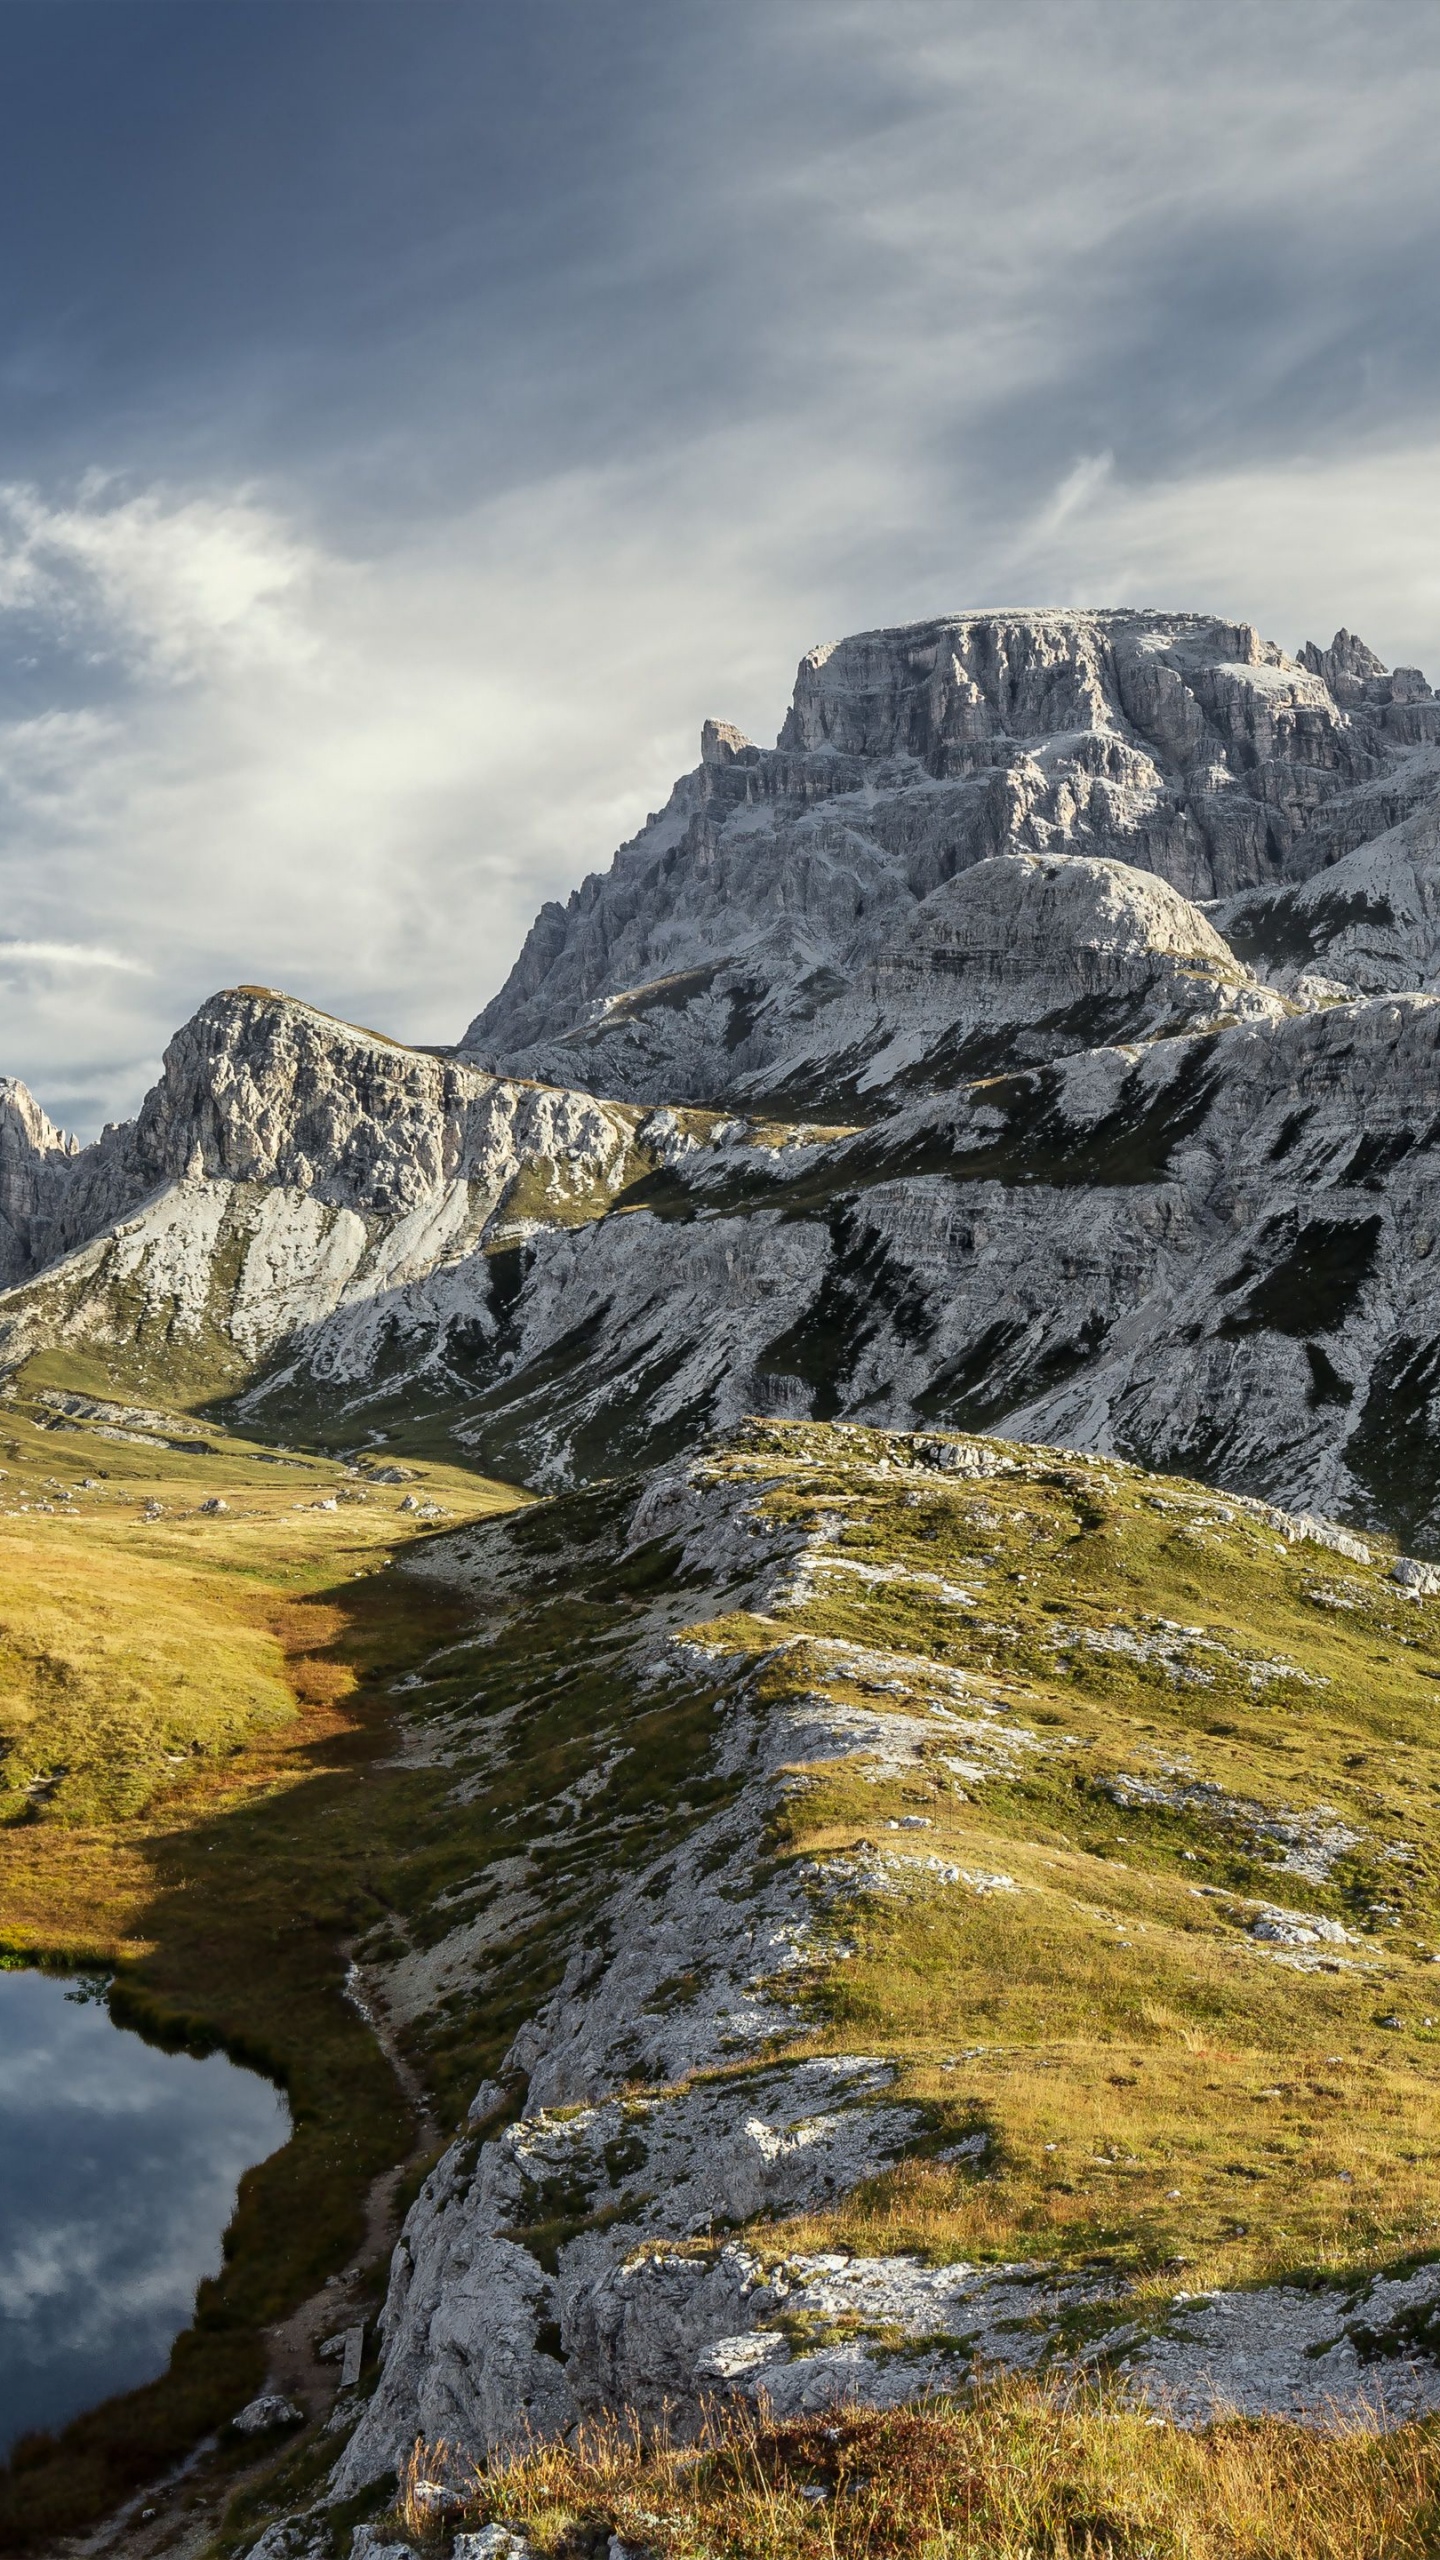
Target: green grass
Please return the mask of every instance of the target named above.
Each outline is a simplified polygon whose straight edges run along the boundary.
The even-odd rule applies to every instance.
[[[624,1670],[625,1648],[651,1597],[655,1558],[618,1570],[606,1545],[628,1496],[616,1489],[516,1512],[512,1532],[529,1587],[513,1622],[478,1619],[474,1601],[442,1582],[386,1568],[401,1542],[434,1534],[395,1508],[407,1488],[371,1488],[368,1502],[319,1513],[308,1506],[353,1481],[310,1455],[276,1471],[261,1449],[222,1442],[214,1457],[134,1449],[40,1426],[44,1409],[21,1398],[0,1410],[14,1450],[0,1494],[113,1469],[74,1523],[56,1511],[0,1519],[0,1620],[54,1606],[51,1647],[68,1642],[75,1681],[64,1707],[69,1779],[0,1830],[0,1956],[114,1967],[116,2015],[149,2031],[258,2062],[287,2088],[295,2138],[245,2179],[221,2277],[206,2287],[165,2378],[24,2449],[0,2480],[0,2546],[82,2526],[232,2413],[264,2372],[263,2329],[354,2257],[370,2180],[410,2149],[414,2122],[376,2045],[342,1992],[349,1949],[382,1977],[387,1956],[428,1951],[494,1900],[488,1867],[533,1844],[533,1907],[451,1991],[441,1984],[399,2029],[443,2126],[450,2127],[562,1970],[574,1939],[623,1866],[652,1855],[722,1793],[705,1771],[714,1691],[703,1680],[647,1692]],[[413,1490],[443,1500],[452,1524],[524,1498],[459,1470],[427,1466]],[[106,1704],[116,1660],[129,1665],[136,1736],[132,1767]],[[53,1709],[28,1667],[11,1721],[29,1743]],[[167,1746],[207,1710],[214,1720],[177,1766]],[[226,1716],[207,1695],[208,1665],[230,1663]],[[587,1787],[567,1828],[554,1826],[555,1801],[579,1779]],[[397,1683],[403,1683],[412,1753],[397,1752]],[[165,1517],[141,1527],[136,1500],[157,1489]],[[215,1490],[233,1506],[217,1519],[195,1503]]]
[[[854,1952],[818,1968],[809,1998],[822,2044],[895,2055],[907,2090],[992,2139],[981,2175],[914,2158],[834,2210],[783,2228],[777,2246],[910,2249],[941,2257],[1110,2257],[1153,2286],[1240,2281],[1317,2268],[1356,2271],[1440,2245],[1440,1761],[1440,1607],[1409,1602],[1385,1574],[1308,1544],[1285,1548],[1265,1523],[1187,1483],[1047,1452],[1010,1452],[1015,1472],[985,1483],[949,1482],[915,1468],[908,1443],[877,1432],[759,1425],[720,1469],[754,1474],[761,1510],[793,1524],[844,1521],[825,1554],[918,1578],[877,1584],[834,1570],[784,1622],[793,1642],[776,1652],[776,1619],[730,1616],[710,1631],[729,1648],[769,1656],[763,1688],[904,1710],[940,1695],[930,1665],[966,1684],[960,1711],[1025,1728],[1042,1748],[1016,1752],[1014,1775],[960,1781],[945,1764],[968,1746],[936,1739],[903,1777],[880,1779],[863,1756],[814,1768],[777,1818],[773,1848],[800,1861],[849,1856],[861,1887],[831,1929]],[[1333,1919],[1356,1941],[1306,1951],[1324,1970],[1300,1970],[1247,1933],[1259,1902]],[[1355,1833],[1323,1882],[1285,1871],[1265,1825],[1300,1817]],[[977,1893],[918,1866],[886,1869],[890,1891],[865,1888],[865,1861],[875,1852],[1010,1876],[1019,1890]],[[1118,1802],[1130,1777],[1218,1792],[1169,1806]],[[973,1605],[942,1605],[922,1574],[973,1594]],[[1168,1660],[1112,1649],[1119,1636]]]

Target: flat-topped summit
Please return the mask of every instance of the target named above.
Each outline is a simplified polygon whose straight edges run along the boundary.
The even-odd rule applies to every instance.
[[[705,723],[701,762],[604,874],[542,910],[506,985],[469,1027],[462,1046],[493,1065],[642,1100],[747,1098],[808,1108],[866,1092],[872,1061],[910,1025],[874,997],[904,981],[914,947],[932,943],[929,904],[970,868],[1010,854],[1115,861],[1155,875],[1191,902],[1255,898],[1311,873],[1386,823],[1384,792],[1440,741],[1440,706],[1418,670],[1389,671],[1348,631],[1294,659],[1246,623],[1193,613],[1023,609],[966,613],[853,635],[806,653],[775,748],[761,748],[721,721]]]

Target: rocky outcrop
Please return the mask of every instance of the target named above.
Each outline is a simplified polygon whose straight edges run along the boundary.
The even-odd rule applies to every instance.
[[[32,1270],[46,1266],[176,1182],[261,1186],[293,1193],[373,1227],[412,1217],[458,1183],[497,1199],[523,1162],[546,1166],[560,1186],[603,1183],[631,1142],[637,1115],[608,1112],[588,1096],[501,1082],[483,1071],[356,1028],[263,988],[237,988],[218,993],[176,1034],[165,1054],[162,1075],[133,1122],[111,1127],[88,1149],[57,1139],[24,1095],[34,1123],[24,1201],[12,1218]]]
[[[783,1066],[739,1076],[730,1090],[741,1101],[764,1091],[772,1105],[833,1111],[848,1104],[866,1115],[915,1091],[929,1091],[1103,1044],[1215,1028],[1238,1019],[1279,1021],[1287,1006],[1234,955],[1202,913],[1168,884],[1119,862],[1064,856],[1010,855],[985,859],[938,888],[918,906],[909,935],[882,950],[846,989],[793,1027]]]
[[[0,1077],[0,1287],[9,1286],[35,1266],[38,1223],[43,1215],[42,1203],[61,1175],[68,1171],[78,1151],[76,1142],[55,1129],[23,1083]]]
[[[1200,616],[1120,612],[973,614],[857,636],[806,656],[776,749],[766,751],[717,723],[706,724],[701,763],[604,875],[542,912],[507,984],[470,1026],[462,1046],[493,1064],[636,1099],[766,1097],[809,1109],[882,1088],[866,1066],[913,1029],[916,951],[945,946],[949,883],[1005,853],[1117,860],[1155,875],[1187,899],[1232,899],[1318,869],[1392,820],[1418,764],[1433,783],[1440,706],[1415,670],[1386,671],[1350,634],[1293,662],[1249,628]],[[928,1033],[906,1066],[935,1082],[983,1068],[983,1051],[965,1046],[970,1020],[964,973],[953,972],[951,1042]],[[1063,971],[1052,989],[1038,952],[1031,1018],[1064,1012]],[[1249,974],[1231,954],[1232,984]]]
[[[686,1142],[673,1115],[604,1104],[585,1094],[514,1081],[359,1030],[263,989],[233,989],[214,997],[170,1042],[162,1077],[136,1117],[81,1151],[56,1138],[26,1096],[1,1126],[11,1290],[0,1298],[0,1360],[10,1365],[50,1340],[76,1341],[124,1362],[147,1339],[194,1385],[231,1384],[340,1308],[359,1323],[372,1363],[382,1357],[392,1312],[423,1284],[449,1324],[490,1325],[486,1252],[542,1223],[589,1217]]]

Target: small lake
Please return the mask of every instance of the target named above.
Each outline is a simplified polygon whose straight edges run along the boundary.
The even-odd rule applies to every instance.
[[[165,2370],[172,2341],[190,2320],[198,2282],[221,2269],[221,2243],[243,2171],[283,2146],[291,2129],[285,2099],[270,2083],[217,2054],[203,2059],[161,2051],[113,2023],[102,2001],[72,1982],[29,1972],[0,1972],[0,2460],[30,2428],[58,2426],[102,2399],[153,2379]]]

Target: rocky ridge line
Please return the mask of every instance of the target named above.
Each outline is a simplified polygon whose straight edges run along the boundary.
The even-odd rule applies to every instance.
[[[893,2094],[896,2069],[882,2054],[803,2051],[815,1983],[850,1954],[846,1926],[864,1896],[941,1885],[978,1897],[1022,1891],[1010,1874],[951,1869],[915,1838],[778,1872],[765,1846],[775,1811],[832,1766],[858,1767],[874,1782],[949,1772],[975,1794],[1031,1756],[1073,1751],[1075,1736],[1029,1727],[1011,1689],[944,1663],[805,1634],[823,1577],[849,1570],[826,1502],[912,1486],[914,1503],[941,1487],[1003,1499],[1006,1484],[1057,1483],[1086,1466],[1057,1452],[940,1437],[851,1432],[815,1441],[822,1498],[807,1522],[777,1520],[765,1498],[789,1478],[783,1444],[764,1435],[648,1480],[630,1511],[623,1552],[668,1557],[667,1585],[707,1622],[658,1618],[636,1638],[633,1665],[652,1684],[719,1672],[715,1762],[738,1782],[729,1802],[615,1890],[571,1957],[562,1985],[527,2024],[410,2214],[392,2266],[380,2380],[340,2458],[329,2495],[345,2499],[396,2467],[418,2437],[464,2459],[611,2408],[685,2428],[706,2398],[733,2392],[785,2415],[961,2388],[974,2367],[1036,2369],[1064,2348],[1067,2323],[1091,2340],[1077,2360],[1119,2359],[1129,2387],[1194,2421],[1224,2409],[1332,2420],[1337,2407],[1381,2406],[1390,2418],[1440,2409],[1440,2373],[1395,2351],[1377,2367],[1369,2341],[1431,2317],[1440,2282],[1432,2265],[1341,2286],[1176,2293],[1167,2317],[1136,2317],[1129,2284],[1092,2265],[950,2264],[770,2244],[764,2221],[828,2207],[926,2142],[926,2113]],[[1383,1967],[1352,1930],[1272,1901],[1245,1906],[1249,1944],[1293,1968]],[[504,1523],[446,1537],[413,1569],[463,1583],[483,1611],[518,1599]],[[1255,1507],[1253,1532],[1388,1571],[1339,1527]],[[753,1612],[773,1650],[724,1653],[735,1610]],[[891,1569],[875,1582],[934,1583],[934,1618],[976,1596]],[[807,1670],[767,1697],[766,1667],[789,1648]],[[940,2156],[984,2172],[988,2137],[955,2142]],[[1197,1816],[1222,1830],[1232,1816],[1215,1788]],[[519,2083],[527,2093],[519,2120],[505,2124],[505,2095]],[[1283,1840],[1264,1853],[1289,1875]]]

